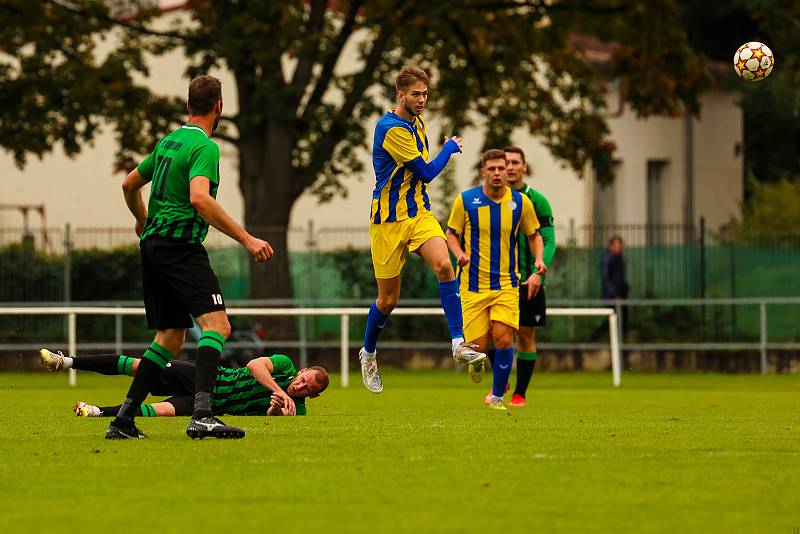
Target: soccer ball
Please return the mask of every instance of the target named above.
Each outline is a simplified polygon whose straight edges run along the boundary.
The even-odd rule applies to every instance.
[[[742,78],[748,81],[760,81],[769,76],[773,69],[774,63],[774,57],[772,52],[765,44],[758,42],[748,42],[739,47],[735,54],[733,62],[736,73]]]

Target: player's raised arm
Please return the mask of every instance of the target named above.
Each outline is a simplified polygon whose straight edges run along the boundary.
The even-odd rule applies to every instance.
[[[210,194],[210,180],[203,176],[194,176],[190,182],[190,203],[205,221],[241,244],[256,261],[266,261],[272,258],[273,251],[269,243],[253,236],[231,218],[217,201]]]
[[[454,136],[446,139],[444,144],[438,155],[430,162],[426,163],[421,156],[408,162],[406,166],[410,169],[425,182],[429,183],[439,175],[449,161],[451,155],[462,152],[462,143],[460,138]]]
[[[272,376],[274,369],[274,365],[272,361],[269,357],[259,357],[248,362],[247,368],[259,384],[272,392],[272,398],[280,400],[284,408],[289,412],[285,415],[295,415],[296,411],[295,403],[287,393],[281,389]]]
[[[383,141],[383,147],[397,163],[409,169],[426,183],[430,183],[444,168],[453,154],[461,152],[462,143],[459,137],[446,137],[441,151],[432,161],[426,162],[422,154],[418,148],[414,133],[404,127],[396,126],[388,130]]]

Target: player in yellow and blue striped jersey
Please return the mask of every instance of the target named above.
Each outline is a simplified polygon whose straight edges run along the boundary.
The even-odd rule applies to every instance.
[[[527,285],[529,293],[534,293],[533,279],[547,270],[543,258],[543,243],[538,231],[540,225],[530,199],[507,186],[507,166],[505,151],[493,149],[483,153],[481,170],[482,184],[463,192],[455,198],[448,222],[447,237],[448,246],[457,260],[462,296],[465,337],[469,343],[474,343],[479,351],[486,351],[491,338],[495,347],[495,354],[492,395],[490,406],[495,409],[506,410],[502,400],[513,362],[513,335],[519,324],[519,284]],[[517,242],[522,239],[527,240],[534,255],[535,272],[526,280],[520,280]],[[470,375],[476,383],[482,378],[483,362],[470,366]]]
[[[445,236],[438,222],[431,212],[427,186],[444,168],[453,154],[461,152],[461,140],[457,137],[447,137],[440,153],[429,162],[430,148],[421,112],[427,103],[430,80],[424,70],[412,65],[402,67],[395,81],[397,92],[397,108],[384,114],[376,125],[373,146],[373,165],[376,177],[370,212],[370,246],[378,290],[377,298],[370,308],[366,324],[364,345],[359,354],[364,384],[372,393],[381,393],[383,386],[376,362],[377,339],[399,299],[400,289],[400,275],[408,252],[417,253],[431,268],[439,279],[440,297],[451,336],[454,359],[463,364],[478,364],[486,358],[485,354],[476,351],[464,341],[462,312],[459,289],[448,253]]]

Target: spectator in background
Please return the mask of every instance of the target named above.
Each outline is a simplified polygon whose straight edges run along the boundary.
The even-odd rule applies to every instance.
[[[602,257],[601,266],[601,276],[602,298],[606,300],[620,300],[628,298],[629,286],[625,273],[625,262],[622,254],[624,246],[623,239],[618,235],[614,235],[609,239],[608,246]],[[604,320],[593,334],[593,339],[600,339],[607,335],[609,326],[608,320]],[[618,309],[618,325],[620,332],[624,332],[623,326],[625,322],[625,308],[621,305]],[[623,350],[623,368],[629,368],[629,361],[628,356]]]
[[[614,299],[626,299],[629,292],[629,286],[625,274],[625,262],[622,254],[624,246],[623,240],[620,236],[616,235],[610,238],[607,249],[602,258],[601,271],[602,298],[607,300]]]

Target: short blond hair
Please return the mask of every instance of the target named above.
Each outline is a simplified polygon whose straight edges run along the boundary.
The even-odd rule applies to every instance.
[[[430,79],[427,73],[422,69],[415,65],[409,64],[402,67],[395,79],[395,87],[398,92],[405,92],[414,82],[423,82],[426,86],[430,86]]]

